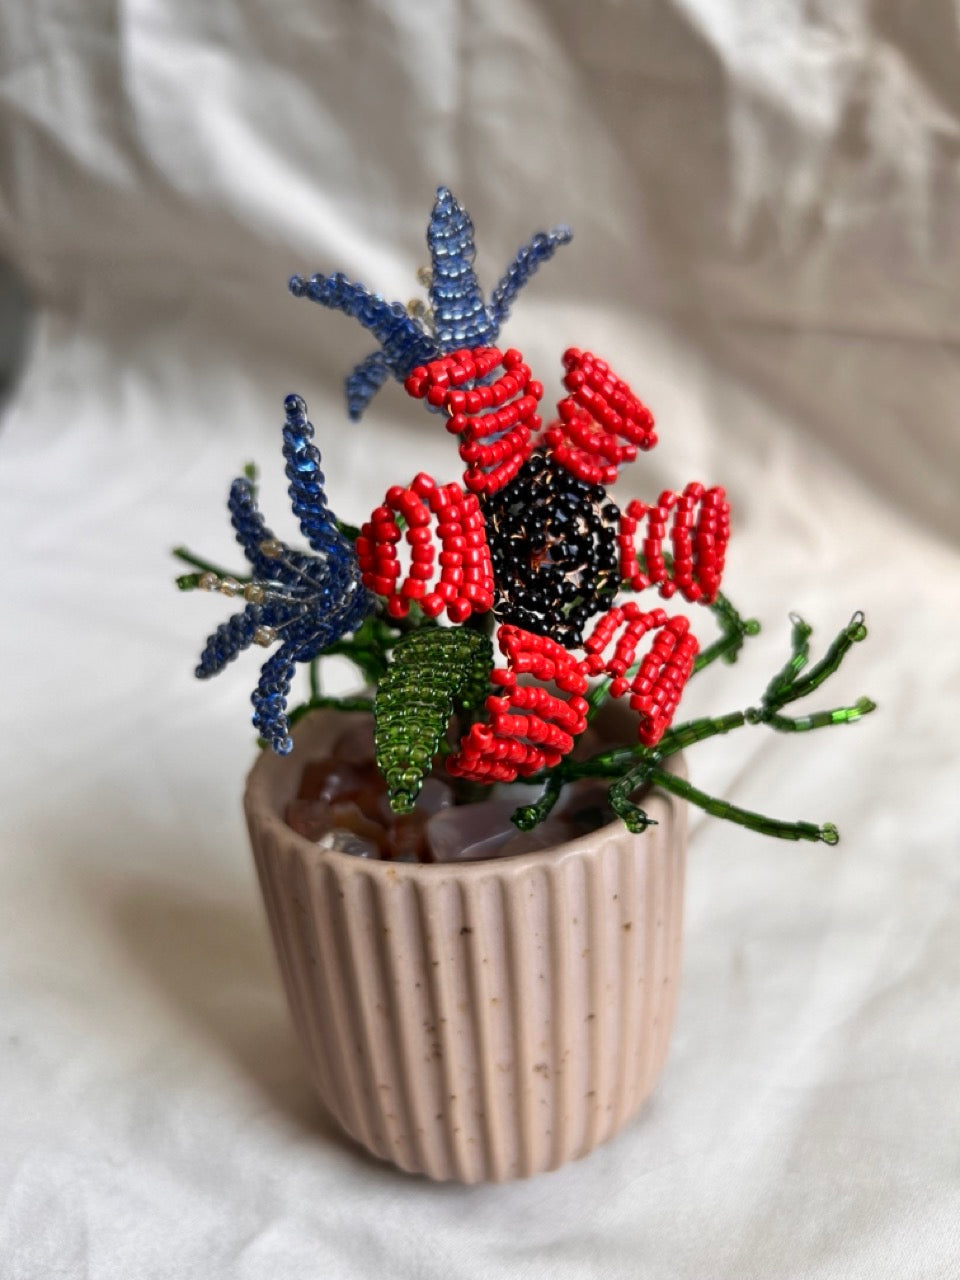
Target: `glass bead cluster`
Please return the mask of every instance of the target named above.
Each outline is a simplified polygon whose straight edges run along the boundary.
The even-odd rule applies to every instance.
[[[720,593],[731,513],[723,488],[694,482],[651,503],[633,500],[622,514],[606,492],[624,466],[658,442],[652,413],[601,358],[573,346],[562,354],[564,394],[546,428],[540,415],[544,389],[518,350],[497,347],[500,328],[522,286],[572,235],[566,227],[535,235],[519,251],[488,297],[475,276],[474,224],[447,187],[440,187],[426,231],[431,264],[417,274],[428,298],[392,303],[341,273],[291,277],[291,293],[353,317],[377,342],[346,378],[347,413],[356,420],[390,377],[445,420],[465,468],[459,481],[440,483],[422,471],[408,485],[392,485],[359,531],[338,521],[328,506],[320,456],[303,399],[288,395],[282,434],[288,493],[309,550],[292,548],[273,534],[258,509],[253,471],[234,480],[227,500],[231,523],[252,572],[236,577],[178,547],[176,554],[199,571],[177,579],[182,589],[202,588],[244,601],[241,609],[217,627],[204,646],[195,674],[208,679],[250,645],[272,648],[252,697],[254,723],[265,742],[282,755],[291,749],[290,723],[312,706],[375,711],[378,759],[395,812],[410,812],[425,774],[442,755],[453,778],[487,784],[544,774],[541,797],[513,814],[526,831],[550,813],[567,780],[589,776],[611,779],[606,800],[632,831],[642,831],[649,820],[630,797],[651,784],[756,831],[791,839],[837,841],[833,824],[791,823],[753,813],[703,793],[662,766],[670,754],[749,723],[793,734],[856,720],[875,709],[870,700],[792,717],[783,708],[819,688],[867,631],[857,613],[818,662],[808,667],[810,627],[795,617],[791,657],[753,708],[671,726],[690,674],[721,658],[731,661],[760,624],[742,617]],[[570,756],[574,742],[607,695],[626,699],[636,716],[637,743],[579,761]],[[710,607],[723,632],[702,654],[687,619],[622,596],[651,589]],[[330,652],[348,655],[377,690],[375,699],[323,697],[315,659]],[[286,712],[293,673],[299,663],[311,664],[311,702]],[[504,662],[493,663],[492,632]]]

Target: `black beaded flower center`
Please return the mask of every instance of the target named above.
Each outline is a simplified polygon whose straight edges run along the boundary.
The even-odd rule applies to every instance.
[[[494,611],[499,619],[540,634],[548,635],[570,649],[581,645],[584,627],[593,615],[607,607],[619,589],[619,569],[616,538],[620,512],[601,486],[582,482],[541,452],[535,452],[507,486],[482,499],[496,592]]]

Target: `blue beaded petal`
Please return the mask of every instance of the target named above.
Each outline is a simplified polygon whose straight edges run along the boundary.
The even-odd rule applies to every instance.
[[[395,378],[402,381],[413,368],[436,357],[438,348],[434,340],[400,302],[388,303],[381,296],[372,294],[361,284],[349,281],[341,272],[328,276],[316,273],[308,281],[295,274],[289,281],[289,289],[296,297],[306,297],[321,305],[341,311],[357,320],[376,337],[381,347],[386,365]]]
[[[552,257],[558,247],[570,242],[573,233],[569,227],[561,226],[547,233],[539,233],[517,251],[515,258],[493,291],[490,303],[490,310],[497,332],[508,316],[510,308],[518,293],[541,265]]]
[[[293,744],[289,734],[286,716],[286,705],[297,661],[293,646],[288,640],[263,665],[257,687],[251,698],[254,706],[253,723],[262,738],[266,740],[277,754],[286,755],[292,750]]]
[[[237,540],[254,570],[254,576],[266,578],[275,576],[273,563],[261,554],[259,547],[262,542],[274,540],[275,536],[257,508],[253,483],[247,477],[239,477],[232,482],[228,500],[228,509]]]
[[[251,604],[218,626],[214,633],[208,638],[195,673],[198,678],[208,678],[218,673],[243,650],[252,645],[255,630],[263,622],[261,608]]]
[[[283,454],[287,464],[285,473],[290,482],[288,492],[291,499],[293,512],[298,518],[302,532],[315,552],[324,554],[336,549],[342,541],[332,514],[328,509],[324,490],[325,478],[320,466],[320,452],[313,443],[314,428],[306,416],[306,403],[297,395],[288,395],[285,400],[286,423],[283,432]]]
[[[285,398],[284,453],[292,505],[314,554],[298,551],[276,539],[257,508],[253,484],[242,476],[232,483],[228,505],[235,534],[253,570],[252,584],[262,590],[263,600],[251,603],[218,627],[206,642],[195,675],[209,679],[252,643],[260,626],[277,630],[281,647],[265,661],[254,697],[254,723],[265,740],[282,755],[292,748],[286,717],[286,702],[296,663],[312,661],[339,638],[356,630],[373,607],[373,600],[362,584],[355,549],[339,531],[333,514],[327,506],[320,455],[313,441],[313,428],[306,416],[306,405],[298,395]],[[267,555],[261,547],[272,544]]]
[[[432,277],[430,287],[430,297],[439,348],[443,352],[494,344],[497,334],[497,326],[488,313],[473,266],[476,253],[473,221],[448,188],[439,187],[427,231],[427,242],[431,257]]]
[[[306,574],[313,559],[308,553],[298,551],[283,544],[284,554],[282,559],[266,557],[259,549],[264,541],[279,541],[265,522],[256,505],[254,485],[247,477],[239,477],[232,482],[228,503],[228,508],[237,539],[253,569],[253,580],[270,580],[291,588]]]
[[[537,235],[519,250],[486,304],[473,267],[476,251],[472,219],[446,186],[438,190],[426,233],[432,268],[430,294],[435,332],[429,330],[399,302],[390,303],[339,273],[329,276],[318,274],[307,280],[297,274],[288,282],[292,293],[352,316],[376,336],[381,348],[361,361],[346,379],[348,416],[357,421],[389,374],[401,382],[414,367],[460,348],[494,344],[518,292],[540,266],[573,237],[569,228],[561,227]]]
[[[390,369],[382,351],[378,349],[373,352],[357,365],[345,381],[345,390],[349,418],[354,421],[358,421],[371,400],[390,375]]]

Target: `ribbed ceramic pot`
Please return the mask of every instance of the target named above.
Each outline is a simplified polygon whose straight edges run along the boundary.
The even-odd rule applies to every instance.
[[[390,864],[319,849],[287,826],[282,817],[307,760],[328,754],[347,724],[343,713],[321,712],[299,724],[292,757],[263,752],[248,778],[245,807],[258,873],[291,1012],[321,1099],[345,1131],[372,1153],[410,1172],[469,1183],[526,1177],[583,1156],[630,1122],[652,1090],[664,1064],[674,1020],[680,971],[686,831],[684,805],[656,793],[644,805],[658,825],[635,837],[620,823],[542,852],[483,862],[436,865]]]

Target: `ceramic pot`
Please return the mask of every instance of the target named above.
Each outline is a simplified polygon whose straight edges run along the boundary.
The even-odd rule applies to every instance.
[[[300,722],[291,757],[263,752],[249,776],[244,805],[260,882],[289,1005],[320,1097],[343,1129],[369,1151],[407,1171],[468,1183],[527,1177],[580,1157],[615,1134],[636,1115],[661,1074],[672,1030],[680,971],[686,833],[684,805],[656,792],[644,804],[658,825],[635,837],[620,822],[549,850],[484,862],[437,865],[391,864],[320,849],[288,827],[282,817],[307,760],[328,754],[348,723],[343,713],[320,712]]]

